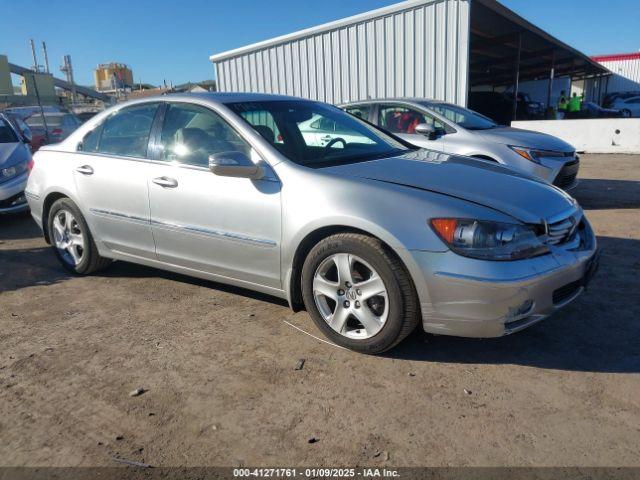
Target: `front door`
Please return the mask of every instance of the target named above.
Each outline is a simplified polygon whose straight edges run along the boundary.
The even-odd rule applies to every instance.
[[[380,104],[378,110],[378,115],[377,124],[388,131],[413,144],[420,147],[438,151],[444,151],[443,144],[442,135],[438,134],[431,138],[427,136],[415,133],[415,127],[420,124],[426,123],[434,126],[435,130],[444,133],[443,125],[436,119],[430,115],[413,107],[402,104]]]
[[[134,256],[155,259],[155,246],[151,230],[147,180],[150,166],[146,156],[150,133],[159,104],[149,103],[121,109],[109,117],[100,125],[86,135],[74,155],[74,180],[87,221],[95,238],[100,239],[109,250]]]
[[[256,152],[218,114],[203,106],[181,103],[168,103],[158,141],[158,159],[166,164],[155,163],[148,179],[151,220],[158,259],[167,263],[222,276],[281,289],[280,274],[280,237],[281,227],[280,183],[267,165],[264,166],[271,174],[260,180],[217,176],[208,169],[208,158],[211,154],[228,151],[241,151],[257,162],[261,161]]]

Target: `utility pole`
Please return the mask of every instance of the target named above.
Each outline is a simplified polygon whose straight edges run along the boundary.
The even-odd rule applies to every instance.
[[[50,142],[48,127],[46,121],[46,119],[41,101],[37,84],[36,80],[35,73],[31,74],[37,101],[42,119],[45,132],[45,136],[47,144]]]
[[[42,50],[44,58],[45,65],[45,71],[48,75],[50,73],[48,57],[46,45],[44,41],[42,41]]]
[[[33,39],[30,39],[30,45],[32,53],[33,63],[33,65],[32,69],[35,73],[39,73],[39,67],[37,59],[35,46],[34,41]]]

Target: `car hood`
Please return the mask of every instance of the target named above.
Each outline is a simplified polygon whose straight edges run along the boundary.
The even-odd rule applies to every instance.
[[[323,168],[323,170],[343,177],[357,177],[405,186],[446,195],[479,204],[501,212],[526,223],[535,224],[577,207],[575,200],[560,189],[488,161],[474,159],[467,157],[450,155],[423,149],[410,152],[401,156]]]
[[[480,130],[472,132],[479,135],[486,140],[502,144],[524,147],[563,152],[571,152],[576,151],[574,147],[568,143],[556,137],[543,133],[509,127],[497,127],[486,130]]]
[[[16,163],[20,161],[20,150],[21,143],[0,143],[0,167],[3,168],[11,166]]]

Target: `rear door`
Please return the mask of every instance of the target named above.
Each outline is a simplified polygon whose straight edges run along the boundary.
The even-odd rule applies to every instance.
[[[82,209],[95,238],[100,241],[108,248],[116,252],[139,257],[155,259],[155,246],[151,230],[147,179],[151,171],[147,153],[151,129],[160,103],[154,102],[124,108],[116,112],[84,137],[75,156],[74,178]]]

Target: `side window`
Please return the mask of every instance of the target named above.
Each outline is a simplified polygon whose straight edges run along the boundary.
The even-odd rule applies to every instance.
[[[416,126],[422,123],[433,125],[436,128],[445,128],[442,124],[429,115],[427,115],[415,109],[401,105],[381,105],[379,111],[379,117],[378,124],[387,130],[393,133],[408,134],[414,134]]]
[[[219,115],[208,109],[200,106],[185,104],[168,104],[160,139],[161,159],[199,166],[207,167],[209,155],[217,153],[232,151],[240,151],[250,156],[251,148],[238,133],[225,122]]]
[[[78,144],[77,151],[93,152],[97,151],[100,134],[102,130],[102,126],[99,125],[85,135],[82,141]]]
[[[353,115],[357,117],[368,121],[372,106],[370,105],[360,105],[358,106],[352,106],[345,108],[346,112]]]
[[[157,103],[129,107],[121,110],[107,118],[101,130],[101,134],[95,152],[142,158],[146,157],[149,137],[154,118],[158,107]],[[90,132],[83,142],[83,150],[88,151],[86,140],[90,144],[93,139],[86,138],[94,132]]]

